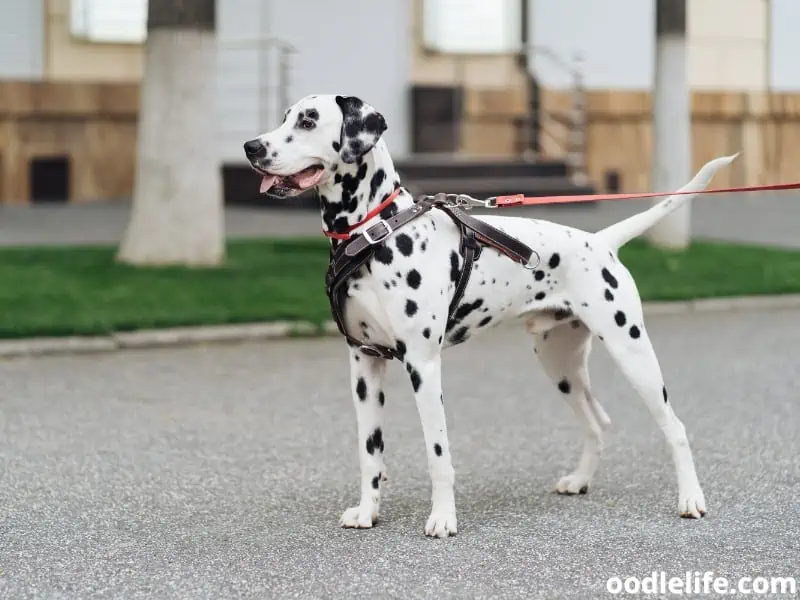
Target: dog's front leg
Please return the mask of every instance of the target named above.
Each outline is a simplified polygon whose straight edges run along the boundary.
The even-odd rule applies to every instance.
[[[346,510],[341,518],[341,526],[348,528],[370,528],[377,522],[380,503],[380,486],[384,474],[383,459],[384,446],[382,424],[382,415],[385,398],[382,388],[386,369],[386,360],[367,356],[354,348],[350,348],[351,389],[356,412],[358,436],[358,448],[360,468],[360,504]]]
[[[416,359],[409,353],[405,358],[406,368],[411,380],[422,425],[432,486],[432,511],[425,527],[425,535],[443,538],[457,534],[457,524],[454,493],[454,471],[451,460],[442,395],[441,370],[441,355]]]

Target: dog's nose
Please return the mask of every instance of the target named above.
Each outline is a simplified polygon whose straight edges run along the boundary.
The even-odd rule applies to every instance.
[[[244,148],[245,152],[248,157],[252,157],[261,158],[266,156],[267,152],[265,145],[261,141],[257,139],[253,139],[244,143]]]

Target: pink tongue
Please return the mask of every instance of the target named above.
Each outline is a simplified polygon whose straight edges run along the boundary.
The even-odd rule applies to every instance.
[[[274,184],[277,179],[277,176],[263,176],[260,187],[260,193],[262,194],[268,191]]]
[[[305,170],[295,176],[295,180],[298,186],[302,189],[306,189],[311,187],[318,183],[323,174],[323,170],[318,168],[312,168]]]

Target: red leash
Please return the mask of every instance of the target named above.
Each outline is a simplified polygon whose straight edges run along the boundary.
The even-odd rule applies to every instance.
[[[695,192],[661,192],[573,195],[526,197],[522,194],[491,197],[489,206],[503,207],[510,206],[554,204],[609,200],[620,200],[642,198],[665,197],[675,195],[706,194],[732,193],[741,192],[794,190],[800,189],[800,182],[793,183],[726,188],[713,190],[703,190]]]

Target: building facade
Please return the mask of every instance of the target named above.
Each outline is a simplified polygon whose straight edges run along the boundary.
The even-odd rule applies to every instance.
[[[544,90],[568,90],[573,83],[569,70],[577,62],[587,89],[614,92],[649,91],[653,80],[654,0],[335,0],[217,0],[219,55],[215,76],[219,87],[217,144],[222,164],[242,163],[241,140],[277,125],[287,104],[309,93],[357,94],[383,111],[390,126],[385,138],[395,157],[431,152],[508,156],[519,152],[521,123],[530,112],[531,98],[525,63],[520,60],[520,30],[527,29],[529,68]],[[44,165],[67,161],[67,197],[78,200],[129,194],[133,170],[127,167],[112,182],[106,175],[104,139],[127,146],[117,160],[134,161],[138,92],[144,65],[143,48],[147,0],[0,0],[0,83],[4,90],[0,103],[0,201],[25,201],[33,196],[29,161],[41,159]],[[794,24],[800,21],[799,0],[688,0],[689,77],[693,90],[727,92],[800,91],[800,70],[794,68],[800,47]],[[86,123],[78,135],[78,120]]]

